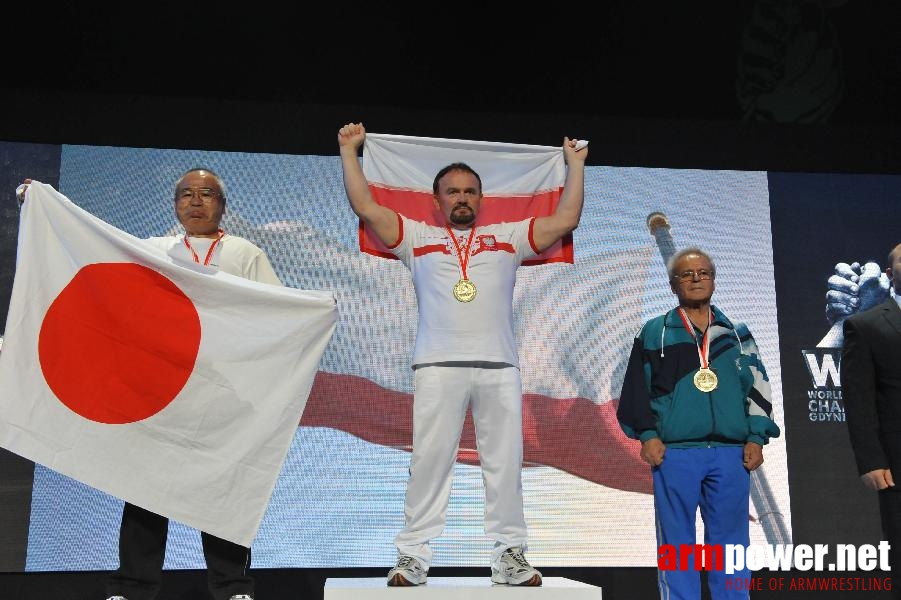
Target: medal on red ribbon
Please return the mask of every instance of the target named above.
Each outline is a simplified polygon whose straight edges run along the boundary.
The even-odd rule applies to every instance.
[[[461,247],[454,232],[449,226],[445,226],[450,237],[453,242],[461,271],[462,277],[453,287],[453,294],[456,299],[461,302],[471,302],[476,296],[477,292],[476,287],[472,281],[468,279],[467,272],[467,267],[470,254],[470,249],[474,239],[475,226],[471,230],[467,241],[465,247]]]
[[[203,263],[204,266],[208,266],[212,258],[215,249],[218,243],[220,242],[224,235],[224,230],[220,228],[218,231],[218,236],[212,243],[205,256]],[[183,242],[190,252],[195,263],[201,264],[199,257],[193,248],[188,238],[187,232],[183,237]]]
[[[709,349],[710,341],[709,337],[710,325],[712,322],[712,309],[708,309],[708,325],[704,332],[701,340],[699,341],[693,325],[688,318],[683,309],[679,307],[679,314],[687,331],[688,331],[696,343],[699,355],[700,367],[693,377],[693,382],[697,389],[703,392],[710,392],[716,389],[718,384],[718,379],[716,374],[713,370],[709,368]]]

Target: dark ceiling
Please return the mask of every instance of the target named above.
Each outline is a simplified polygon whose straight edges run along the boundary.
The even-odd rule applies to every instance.
[[[901,104],[901,3],[891,0],[724,0],[697,2],[622,1],[547,3],[542,7],[419,3],[418,7],[298,3],[292,8],[267,8],[264,3],[244,3],[236,9],[202,3],[120,3],[112,8],[77,2],[58,9],[6,8],[3,88],[216,99],[265,100],[526,114],[613,116],[805,123],[898,123]]]

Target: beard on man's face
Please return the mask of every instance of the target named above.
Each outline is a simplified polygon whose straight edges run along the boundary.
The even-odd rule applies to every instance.
[[[467,205],[460,204],[456,206],[451,212],[450,217],[450,221],[455,224],[462,225],[467,225],[472,223],[476,217],[475,211]]]

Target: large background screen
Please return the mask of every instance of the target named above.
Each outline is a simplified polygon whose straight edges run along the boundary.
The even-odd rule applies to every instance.
[[[710,251],[718,267],[714,303],[754,332],[773,387],[774,417],[783,433],[765,448],[765,464],[754,474],[748,512],[753,543],[872,543],[879,538],[874,499],[858,483],[845,427],[836,345],[822,342],[831,325],[824,316],[826,282],[836,262],[877,260],[896,242],[892,224],[859,217],[900,202],[900,176],[587,166],[585,210],[574,236],[575,263],[520,267],[513,307],[524,384],[524,494],[532,560],[539,565],[569,567],[654,566],[656,547],[650,477],[634,443],[620,432],[614,413],[631,341],[643,322],[675,305],[663,264],[672,250],[695,244]],[[16,164],[7,177],[21,178],[22,171],[53,184],[72,201],[111,224],[142,238],[179,232],[171,200],[174,183],[185,169],[205,165],[222,175],[228,187],[228,210],[223,227],[264,247],[283,282],[292,287],[335,291],[340,316],[254,546],[255,568],[327,568],[389,566],[395,561],[393,538],[403,525],[403,501],[410,455],[413,374],[410,363],[418,311],[409,273],[400,262],[363,254],[358,249],[358,222],[346,201],[338,156],[67,145],[0,144],[0,150]],[[121,501],[36,464],[29,480],[24,568],[28,571],[114,570]],[[483,531],[484,491],[469,419],[462,436],[445,532],[435,543],[435,566],[486,565],[491,546]],[[204,568],[198,531],[173,521],[166,556],[166,568]],[[647,221],[651,213],[664,213],[670,228],[652,236]],[[4,490],[15,487],[15,476],[7,473]],[[837,362],[831,372],[825,355]]]
[[[715,303],[734,319],[746,322],[758,340],[774,389],[775,420],[784,427],[767,173],[755,172],[588,167],[585,210],[574,238],[576,263],[521,267],[517,280],[514,309],[525,396],[526,466],[523,471],[526,516],[530,529],[530,555],[538,564],[568,566],[649,566],[655,564],[653,507],[648,469],[637,457],[637,443],[624,438],[615,420],[615,405],[632,339],[644,321],[674,306],[664,267],[665,247],[648,231],[647,216],[656,211],[667,215],[675,248],[697,244],[713,254],[718,273]],[[305,156],[79,146],[62,146],[59,190],[91,213],[141,238],[176,232],[171,199],[173,183],[186,168],[204,164],[222,175],[230,192],[224,228],[265,248],[282,280],[291,287],[336,291],[340,322],[322,361],[314,390],[254,545],[256,567],[339,567],[389,565],[396,559],[392,539],[403,524],[403,498],[410,455],[407,444],[397,442],[408,428],[413,385],[410,363],[418,311],[408,271],[398,262],[360,253],[356,221],[344,194],[339,159],[334,156]],[[121,502],[39,466],[35,473],[26,569],[30,570],[114,569]],[[486,564],[491,545],[483,533],[483,486],[471,441],[464,433],[445,533],[436,543],[436,566]],[[753,541],[789,541],[791,515],[784,435],[766,447],[766,462],[758,476],[766,481],[749,505]],[[203,568],[196,531],[173,523],[166,560],[169,567]],[[753,265],[754,286],[748,286],[749,265]]]

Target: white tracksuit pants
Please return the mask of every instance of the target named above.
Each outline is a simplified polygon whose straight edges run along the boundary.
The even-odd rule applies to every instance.
[[[405,505],[405,526],[395,539],[399,553],[415,556],[428,569],[433,554],[428,542],[443,533],[459,442],[467,409],[471,405],[485,489],[485,534],[495,541],[492,562],[508,547],[526,546],[527,530],[524,517],[521,475],[523,449],[522,436],[522,391],[519,369],[514,367],[493,369],[485,368],[430,366],[416,370],[413,424],[413,448]]]

